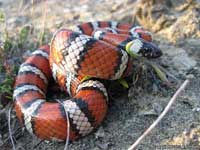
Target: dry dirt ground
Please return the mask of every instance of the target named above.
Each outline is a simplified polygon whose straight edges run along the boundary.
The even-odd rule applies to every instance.
[[[62,27],[70,28],[82,22],[101,20],[113,20],[121,22],[127,22],[141,25],[145,28],[153,32],[154,38],[154,42],[157,43],[164,53],[163,57],[156,60],[172,75],[177,79],[176,84],[170,88],[164,87],[151,78],[149,78],[149,72],[141,73],[139,78],[135,84],[132,84],[129,90],[124,89],[116,83],[111,84],[114,88],[112,97],[109,103],[109,108],[107,116],[105,120],[98,130],[87,136],[68,145],[70,150],[125,150],[131,145],[160,114],[177,88],[186,78],[190,78],[190,83],[185,90],[177,100],[169,112],[154,130],[145,139],[139,146],[137,150],[200,150],[200,49],[200,0],[143,0],[139,1],[129,0],[120,0],[116,1],[112,0],[75,0],[71,1],[53,0],[46,1],[36,0],[0,0],[0,61],[1,65],[0,70],[0,143],[0,150],[6,150],[11,149],[11,144],[8,138],[7,116],[9,107],[11,102],[12,85],[13,79],[20,64],[29,54],[41,44],[49,42],[53,33],[58,29]],[[15,131],[18,126],[14,112],[11,114],[11,127],[14,133],[17,149],[42,150],[46,149],[51,150],[57,149],[62,150],[64,147],[64,143],[42,141],[26,132],[19,129]]]

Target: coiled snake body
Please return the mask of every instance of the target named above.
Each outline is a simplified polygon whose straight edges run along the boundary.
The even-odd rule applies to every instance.
[[[151,34],[140,27],[133,27],[128,24],[122,24],[115,22],[109,22],[103,21],[101,22],[93,22],[85,23],[76,27],[75,31],[65,29],[61,29],[56,32],[53,37],[50,46],[46,45],[33,52],[31,56],[21,65],[16,79],[13,97],[15,105],[16,114],[20,121],[30,133],[34,134],[42,139],[64,141],[69,133],[69,140],[74,140],[80,137],[88,134],[101,123],[105,116],[107,111],[108,96],[105,86],[97,79],[115,80],[126,76],[131,72],[132,62],[130,54],[135,54],[150,58],[155,58],[161,56],[161,51],[151,42],[152,40]],[[49,102],[45,101],[48,83],[52,76],[57,82],[62,90],[66,91],[73,97],[60,103],[56,102]],[[66,114],[67,113],[69,117],[69,124],[67,123]],[[67,127],[70,126],[70,132],[67,134]],[[86,76],[90,78],[83,80]]]

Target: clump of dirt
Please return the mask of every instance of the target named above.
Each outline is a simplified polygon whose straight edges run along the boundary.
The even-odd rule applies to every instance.
[[[163,57],[152,61],[159,64],[169,73],[169,77],[176,79],[176,85],[170,88],[164,87],[150,68],[140,61],[136,63],[140,65],[135,72],[140,72],[140,69],[144,70],[138,77],[135,73],[128,79],[130,87],[127,91],[117,83],[111,83],[110,88],[116,89],[111,91],[108,114],[105,120],[99,129],[91,134],[77,141],[70,143],[69,149],[75,150],[79,149],[86,150],[114,150],[127,149],[145,130],[158,116],[162,111],[177,88],[184,79],[189,78],[191,82],[186,89],[177,100],[170,111],[153,131],[145,139],[138,148],[143,150],[160,149],[190,149],[195,150],[200,148],[199,140],[200,138],[200,103],[199,99],[200,75],[200,45],[199,40],[200,36],[199,21],[200,5],[198,0],[148,0],[136,1],[132,0],[122,1],[90,0],[58,1],[42,1],[0,0],[0,62],[5,65],[0,65],[0,95],[7,93],[0,101],[0,149],[11,149],[11,143],[8,137],[7,117],[12,91],[13,79],[21,62],[35,49],[41,44],[50,42],[53,32],[62,27],[70,28],[82,22],[101,20],[116,20],[120,22],[127,22],[141,25],[145,28],[153,32],[154,40],[163,51]],[[64,149],[64,143],[42,141],[21,129],[13,112],[11,116],[11,124],[14,134],[14,138],[17,149]],[[6,101],[9,103],[1,103]]]
[[[155,0],[145,1],[145,0],[140,2],[137,6],[137,11],[135,15],[137,20],[141,25],[150,30],[157,33],[165,38],[171,42],[177,43],[176,42],[184,39],[189,37],[196,38],[200,38],[200,29],[199,25],[200,17],[200,5],[198,1],[188,0],[177,0],[173,1],[169,0],[165,1],[166,0],[161,0],[153,1]]]

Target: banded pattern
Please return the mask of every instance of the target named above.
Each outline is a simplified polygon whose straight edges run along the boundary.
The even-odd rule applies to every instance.
[[[65,29],[60,29],[54,36],[52,40],[51,47],[51,52],[50,57],[55,64],[59,67],[60,65],[60,70],[65,70],[66,72],[70,72],[75,74],[92,76],[93,77],[104,79],[117,79],[121,77],[127,65],[128,59],[128,55],[122,50],[117,47],[110,44],[93,38],[88,36]],[[62,61],[56,59],[58,54],[62,59],[63,57]],[[105,61],[108,60],[110,61]]]
[[[150,42],[152,41],[152,34],[149,32],[145,30],[140,26],[136,26],[128,24],[119,23],[115,21],[99,21],[95,22],[88,22],[74,27],[74,31],[81,33],[81,34],[92,35],[93,31],[94,31],[99,28],[104,29],[110,30],[110,32],[114,33],[130,35],[130,36],[138,38],[142,38]]]
[[[112,30],[105,28],[107,29],[102,29],[100,28],[95,30],[92,34],[94,38],[105,41],[120,48],[121,49],[125,50],[127,49],[127,45],[131,45],[129,47],[130,51],[139,55],[150,58],[156,58],[161,56],[162,54],[161,50],[155,45],[151,42],[147,41],[150,40],[144,36],[144,39],[140,38],[141,37],[136,35],[139,33],[134,32],[133,31],[138,30],[141,30],[141,28],[137,27],[138,28],[134,28],[134,29],[132,32],[132,36],[125,34],[119,34],[119,32],[117,33]],[[133,33],[136,33],[134,36]]]
[[[108,99],[106,90],[103,84],[98,81],[92,80],[78,84],[79,87],[75,94],[74,98],[64,101],[62,106],[57,103],[50,103],[45,101],[45,98],[48,81],[47,79],[50,79],[50,75],[48,78],[43,72],[48,72],[42,68],[38,67],[37,62],[38,57],[42,57],[43,59],[40,58],[40,63],[46,67],[50,71],[50,66],[46,60],[48,57],[49,47],[47,46],[36,51],[21,65],[16,81],[13,97],[15,101],[15,106],[17,114],[21,121],[29,132],[35,134],[39,137],[43,139],[54,140],[65,140],[67,133],[67,123],[65,114],[65,110],[69,114],[70,120],[70,136],[72,140],[79,136],[83,136],[89,133],[101,122],[105,115],[107,110],[107,103],[106,105]],[[79,81],[73,74],[69,73],[68,72],[65,85],[69,92],[70,82]],[[58,76],[59,70],[56,70],[56,79],[58,79],[59,75]],[[46,49],[46,53],[42,52]],[[62,73],[60,76],[64,76]],[[83,96],[87,93],[87,96]],[[89,103],[92,106],[88,106]],[[101,117],[97,116],[101,114]]]
[[[81,84],[77,87],[77,91],[76,92],[80,91],[82,89],[92,88],[96,88],[97,90],[101,91],[107,100],[108,102],[108,97],[106,89],[105,89],[103,84],[102,83],[98,81],[97,81],[90,80],[86,81]]]
[[[161,51],[151,42],[152,40],[151,34],[140,27],[133,27],[132,25],[113,22],[99,21],[101,22],[91,22],[76,26],[76,32],[66,29],[61,29],[56,32],[53,37],[50,46],[46,45],[33,52],[31,56],[21,65],[16,79],[13,96],[17,116],[22,124],[29,132],[38,136],[39,138],[49,140],[64,141],[68,134],[71,141],[88,134],[102,122],[107,112],[108,95],[105,86],[97,79],[115,80],[130,74],[132,66],[132,59],[126,51],[127,47],[129,51],[136,53],[140,53],[144,56],[150,58],[160,57]],[[67,92],[73,97],[71,98],[60,103],[56,102],[50,102],[46,101],[46,96],[48,84],[53,77],[62,90]],[[67,122],[67,113],[69,117],[69,125]],[[86,80],[82,80],[86,77],[90,78]],[[70,130],[69,134],[67,130],[68,126]]]
[[[19,75],[24,74],[31,73],[31,72],[37,75],[38,75],[47,85],[48,81],[44,73],[33,64],[23,64],[23,66],[22,64],[18,73]]]

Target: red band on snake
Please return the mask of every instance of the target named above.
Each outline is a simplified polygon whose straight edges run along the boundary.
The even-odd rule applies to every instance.
[[[76,30],[61,29],[56,32],[53,37],[50,46],[46,45],[33,52],[31,56],[21,65],[16,79],[13,97],[15,105],[16,114],[20,121],[30,133],[34,134],[42,139],[51,140],[56,140],[60,141],[65,140],[68,134],[71,141],[88,134],[101,124],[106,114],[107,110],[108,95],[105,86],[97,79],[115,80],[126,76],[131,72],[132,62],[131,58],[125,50],[128,46],[128,50],[151,58],[155,58],[160,56],[161,52],[155,45],[151,43],[152,39],[151,34],[140,27],[134,27],[128,24],[122,24],[115,22],[91,22],[76,26]],[[65,100],[61,104],[57,102],[50,102],[46,101],[46,95],[48,84],[52,77],[52,76],[59,85],[61,89],[68,92],[72,97],[71,99]],[[81,81],[86,76],[93,77],[90,79]],[[66,113],[68,114],[70,124],[67,124]],[[70,132],[67,134],[67,127],[70,126]]]

